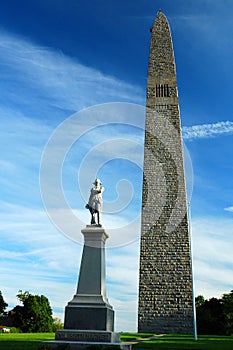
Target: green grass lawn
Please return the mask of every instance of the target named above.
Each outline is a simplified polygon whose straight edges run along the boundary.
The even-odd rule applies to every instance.
[[[227,350],[233,350],[233,336],[199,336],[197,341],[194,340],[193,336],[187,335],[165,335],[156,339],[146,340],[137,344],[133,346],[133,349],[147,350],[152,349],[165,350]],[[144,337],[144,335],[142,334],[122,333],[122,341],[130,341],[140,337]],[[152,336],[152,334],[146,334],[145,336],[148,337]]]
[[[14,333],[10,334],[0,334],[0,350],[38,350],[41,341],[50,340],[54,340],[55,335],[53,334],[55,333]]]
[[[183,335],[167,335],[155,339],[149,340],[145,340],[135,345],[133,345],[133,349],[148,350],[150,349],[167,350],[233,350],[233,336],[229,337],[219,336],[202,336],[198,337],[198,341],[194,341],[193,336]],[[0,350],[38,350],[41,341],[50,340],[54,340],[54,333],[32,333],[22,334],[24,333],[17,334],[11,333],[13,334],[0,334]],[[133,341],[134,339],[145,338],[152,336],[151,334],[125,333],[121,333],[121,341]]]

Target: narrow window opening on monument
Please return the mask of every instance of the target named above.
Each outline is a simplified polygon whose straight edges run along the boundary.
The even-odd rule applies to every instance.
[[[161,85],[160,87],[161,91],[160,89],[161,93],[161,97],[164,97],[164,85]]]
[[[169,97],[169,89],[168,84],[156,84],[156,97]]]

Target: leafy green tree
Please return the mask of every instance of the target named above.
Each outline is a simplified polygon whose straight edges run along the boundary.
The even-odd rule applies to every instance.
[[[52,310],[49,302],[47,298],[43,295],[35,295],[31,294],[27,291],[25,292],[19,291],[17,297],[23,305],[18,305],[13,309],[14,313],[14,326],[21,329],[24,332],[53,332],[53,325]]]
[[[216,298],[212,298],[206,301],[203,296],[199,296],[195,299],[196,303],[197,323],[197,330],[199,334],[205,334],[228,335],[233,335],[233,290],[229,293],[223,294],[222,298],[218,299]]]
[[[204,296],[200,295],[195,298],[195,302],[196,308],[201,307],[204,303],[205,301]]]
[[[196,304],[197,308],[196,307],[197,319],[197,330],[199,334],[219,334],[217,335],[225,334],[224,329],[224,322],[223,305],[221,300],[216,298],[212,298],[208,300],[198,300],[198,304]]]
[[[225,334],[228,335],[232,335],[233,333],[233,290],[231,290],[231,292],[227,294],[223,294],[222,299],[224,318],[224,324]]]
[[[5,310],[8,305],[4,300],[3,295],[2,297],[2,293],[0,290],[0,321],[2,318],[3,314]]]
[[[0,290],[0,314],[4,313],[5,310],[8,305],[4,300],[3,295],[2,297],[2,293]]]
[[[53,318],[53,332],[57,332],[56,331],[64,328],[64,324],[62,322],[59,318]]]

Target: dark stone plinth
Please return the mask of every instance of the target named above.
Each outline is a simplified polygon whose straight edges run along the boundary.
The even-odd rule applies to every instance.
[[[55,340],[66,340],[84,342],[90,342],[113,343],[120,342],[120,334],[115,332],[105,331],[99,331],[93,330],[91,331],[85,330],[63,329],[63,330],[56,331]]]
[[[88,330],[93,330],[108,331],[112,332],[114,328],[114,312],[110,305],[109,306],[103,305],[94,305],[96,306],[88,305],[67,305],[65,312],[65,329]]]

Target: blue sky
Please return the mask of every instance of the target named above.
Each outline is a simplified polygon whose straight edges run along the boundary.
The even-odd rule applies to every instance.
[[[88,212],[84,208],[91,183],[97,174],[102,179],[105,186],[104,198],[106,210],[103,214],[103,224],[110,233],[107,252],[107,295],[116,312],[116,330],[136,330],[140,222],[139,217],[140,209],[143,144],[143,109],[145,98],[150,35],[150,28],[158,11],[161,7],[170,22],[175,53],[182,127],[185,144],[190,155],[193,171],[193,188],[191,202],[191,225],[196,294],[202,294],[206,297],[218,296],[233,289],[232,269],[233,257],[232,140],[233,129],[232,102],[232,59],[233,53],[232,24],[233,4],[232,0],[159,0],[115,1],[111,0],[69,1],[54,0],[16,1],[1,2],[0,21],[0,82],[1,148],[0,169],[1,195],[0,205],[1,247],[1,291],[10,308],[16,304],[16,295],[19,289],[46,295],[50,300],[55,316],[63,318],[63,309],[75,292],[82,248],[80,230],[89,220]],[[61,207],[57,190],[60,181],[66,204]],[[49,201],[48,216],[43,204],[46,193]],[[60,173],[51,173],[59,164],[63,164]],[[71,213],[74,220],[72,228],[67,213]],[[40,180],[48,191],[40,192]],[[50,210],[57,206],[61,211],[55,213]],[[64,231],[58,226],[65,224]],[[61,222],[52,222],[61,218]]]

